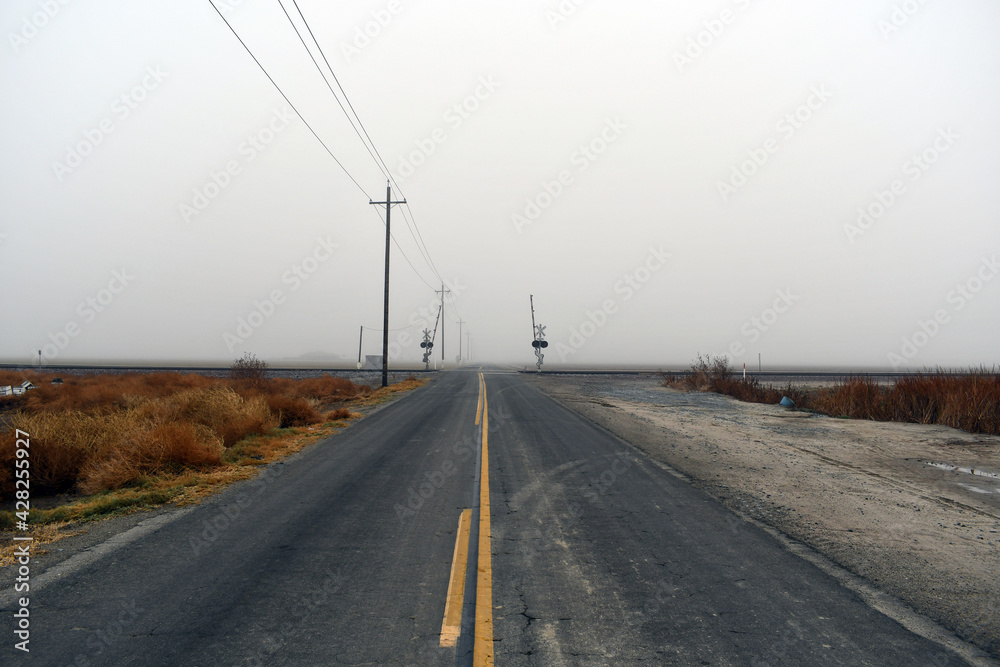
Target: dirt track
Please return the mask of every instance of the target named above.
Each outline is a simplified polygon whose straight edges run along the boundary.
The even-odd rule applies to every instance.
[[[635,376],[539,376],[534,379],[546,393],[686,475],[730,507],[767,524],[814,549],[972,643],[1000,658],[1000,479],[1000,441],[1000,437],[973,435],[945,427],[834,419],[772,406],[742,403],[720,395],[682,392],[660,387],[655,379]]]

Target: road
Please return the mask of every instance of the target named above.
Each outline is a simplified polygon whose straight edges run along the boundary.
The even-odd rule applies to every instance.
[[[100,556],[81,554],[61,564],[49,582],[31,592],[31,656],[13,650],[13,631],[6,632],[0,663],[48,665],[626,665],[965,665],[958,657],[879,614],[829,576],[613,436],[550,399],[516,373],[453,371],[365,418],[339,434],[267,469],[257,480],[236,485],[191,510],[167,514],[161,526]],[[9,592],[1,600],[7,624],[15,607]]]

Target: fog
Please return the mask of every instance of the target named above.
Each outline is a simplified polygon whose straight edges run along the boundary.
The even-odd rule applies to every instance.
[[[386,176],[361,137],[366,131],[393,178],[392,234],[390,337],[393,363],[418,362],[420,331],[433,327],[442,283],[450,290],[443,319],[446,360],[457,359],[459,319],[474,360],[532,364],[530,294],[549,343],[545,364],[684,366],[698,354],[728,354],[734,365],[838,367],[916,368],[997,364],[1000,323],[1000,187],[1000,6],[990,0],[801,2],[740,0],[694,3],[572,1],[477,3],[402,0],[341,3],[287,0],[284,6],[309,43],[300,8],[365,130],[354,129],[277,2],[217,0],[217,7],[289,99],[285,100],[209,2],[8,0],[0,10],[2,105],[0,252],[4,273],[0,361],[18,363],[104,362],[226,363],[248,351],[273,364],[354,364],[363,325],[363,354],[381,353],[384,227]]]

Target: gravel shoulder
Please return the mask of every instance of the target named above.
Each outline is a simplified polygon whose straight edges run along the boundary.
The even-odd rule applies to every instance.
[[[664,463],[680,471],[731,508],[764,523],[801,542],[996,657],[1000,657],[1000,485],[1000,437],[974,435],[946,427],[836,419],[774,406],[743,403],[721,395],[686,392],[660,387],[656,378],[637,376],[540,376],[528,376],[547,394]]]

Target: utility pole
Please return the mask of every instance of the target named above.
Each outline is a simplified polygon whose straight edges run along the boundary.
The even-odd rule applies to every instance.
[[[464,321],[460,319],[458,323],[460,329],[459,336],[459,348],[458,361],[461,365],[462,359],[462,328]]]
[[[360,329],[359,344],[358,365],[358,369],[362,369],[362,353],[363,331],[364,328],[362,324]]]
[[[434,292],[441,294],[441,313],[443,316],[444,310],[444,301],[445,293],[449,293],[452,291],[450,289],[446,289],[444,283],[442,283],[442,289]],[[443,363],[445,359],[444,340],[444,322],[442,317],[441,326],[442,335],[441,348],[441,356]]]
[[[391,193],[391,186],[387,180],[386,202],[375,202],[370,200],[370,205],[385,205],[386,209],[385,221],[386,233],[385,261],[384,296],[383,342],[381,387],[388,387],[388,359],[389,309],[390,252],[391,231],[390,224],[390,213],[392,205],[405,204],[405,200],[392,202]]]

